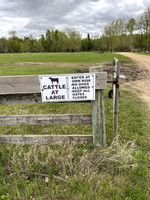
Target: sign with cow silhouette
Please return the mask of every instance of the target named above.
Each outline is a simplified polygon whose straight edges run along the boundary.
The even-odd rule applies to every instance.
[[[42,97],[42,102],[57,102],[74,101],[78,101],[95,100],[95,74],[93,73],[88,73],[84,74],[77,74],[57,75],[41,75],[40,78],[40,85]]]

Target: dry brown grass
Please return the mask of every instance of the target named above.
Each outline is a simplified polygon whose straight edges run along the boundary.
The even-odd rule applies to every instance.
[[[104,149],[102,148],[96,148],[93,150],[86,149],[82,150],[74,146],[69,145],[61,147],[53,148],[46,145],[37,145],[31,146],[26,149],[22,146],[16,146],[13,151],[13,155],[11,160],[11,164],[21,171],[23,173],[29,174],[32,172],[31,169],[36,168],[36,175],[41,174],[44,176],[57,175],[60,179],[64,179],[66,180],[68,176],[72,176],[93,177],[96,175],[103,173],[110,173],[112,174],[120,170],[131,170],[137,167],[138,163],[132,153],[136,151],[136,147],[134,142],[129,142],[124,145],[118,143],[114,145],[113,143],[110,147]]]

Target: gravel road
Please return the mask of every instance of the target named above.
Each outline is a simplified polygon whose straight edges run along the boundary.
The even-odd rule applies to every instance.
[[[124,88],[129,89],[133,91],[138,94],[141,99],[145,102],[146,102],[150,111],[150,56],[148,55],[142,55],[131,53],[118,53],[120,54],[128,57],[135,61],[135,62],[141,70],[143,70],[144,73],[145,69],[147,73],[144,74],[144,79],[142,76],[141,80],[137,80],[125,83],[123,85]]]

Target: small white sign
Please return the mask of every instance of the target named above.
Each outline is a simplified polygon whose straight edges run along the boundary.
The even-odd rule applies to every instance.
[[[55,75],[57,76],[50,75],[52,76],[46,75],[48,76],[44,75],[46,76],[40,76],[40,82],[42,98],[42,102],[61,102],[66,101],[68,100],[67,89],[67,83],[66,76],[64,75]]]
[[[42,98],[42,102],[55,102],[74,101],[78,101],[95,100],[95,74],[93,73],[89,73],[85,74],[78,74],[58,75],[46,75],[40,76],[40,83]]]
[[[69,77],[68,81],[69,89],[69,100],[72,101],[80,101],[91,100],[95,100],[95,74],[75,74],[67,76]]]

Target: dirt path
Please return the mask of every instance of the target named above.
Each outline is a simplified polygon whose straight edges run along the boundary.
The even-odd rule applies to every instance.
[[[142,69],[144,73],[146,70],[146,73],[144,75],[144,79],[142,76],[141,80],[131,81],[132,82],[123,83],[122,87],[129,89],[139,94],[139,96],[142,100],[146,102],[150,111],[150,56],[144,55],[135,54],[131,53],[118,53],[130,58],[134,60],[138,66],[141,71]]]

